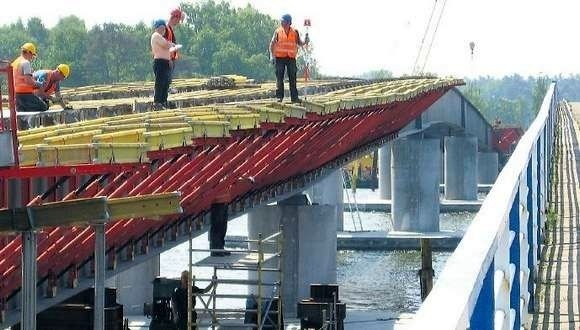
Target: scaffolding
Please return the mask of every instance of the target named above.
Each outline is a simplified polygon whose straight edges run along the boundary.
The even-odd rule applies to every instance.
[[[192,301],[194,295],[202,304],[193,310],[198,314],[197,321],[190,324],[202,328],[226,328],[230,327],[256,329],[283,329],[283,308],[282,291],[283,277],[282,273],[283,267],[282,257],[283,235],[282,229],[264,239],[260,233],[257,239],[234,239],[226,240],[226,243],[247,244],[247,249],[195,249],[190,245],[190,252],[189,263],[190,275],[193,267],[213,267],[213,278],[196,278],[192,276],[191,284],[197,281],[214,283],[210,292],[193,294],[191,286],[188,290],[188,301]],[[245,300],[246,308],[229,308],[217,306],[219,299]],[[218,293],[219,285],[238,286],[247,288],[248,294],[236,293]],[[226,274],[232,271],[248,271],[248,278],[234,278]],[[211,253],[208,257],[193,263],[192,253]],[[212,255],[225,253],[226,255],[216,256]]]

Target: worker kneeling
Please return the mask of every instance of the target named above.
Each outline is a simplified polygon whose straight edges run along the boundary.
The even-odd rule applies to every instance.
[[[70,109],[70,107],[64,102],[60,93],[60,82],[65,79],[70,75],[70,67],[66,64],[59,64],[55,70],[39,70],[33,73],[33,78],[36,83],[37,87],[34,91],[35,95],[42,100],[46,107],[44,110],[37,110],[39,111],[43,111],[48,109],[50,105],[50,101],[60,104],[65,109]]]

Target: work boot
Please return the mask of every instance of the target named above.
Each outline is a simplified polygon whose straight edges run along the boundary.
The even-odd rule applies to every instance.
[[[292,98],[291,103],[298,103],[298,104],[302,103],[302,100],[298,98],[297,99],[293,99]]]
[[[154,103],[152,107],[152,110],[155,111],[165,110],[166,109],[163,104],[159,103]]]
[[[283,98],[278,98],[277,101],[278,103],[282,103],[283,102]]]

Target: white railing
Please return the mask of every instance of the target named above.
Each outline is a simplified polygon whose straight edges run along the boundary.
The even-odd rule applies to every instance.
[[[525,324],[534,305],[535,281],[537,274],[541,239],[546,217],[549,175],[554,135],[554,123],[557,104],[557,90],[554,82],[548,89],[537,117],[521,139],[508,162],[500,174],[478,213],[438,278],[433,289],[414,318],[410,329],[518,329]]]

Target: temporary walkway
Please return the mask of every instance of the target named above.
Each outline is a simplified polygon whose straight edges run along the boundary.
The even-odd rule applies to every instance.
[[[580,293],[578,289],[580,282],[580,241],[578,236],[580,227],[580,148],[578,140],[580,131],[577,119],[580,118],[580,103],[560,107],[558,114],[559,128],[556,133],[554,174],[552,178],[553,182],[552,199],[548,216],[544,244],[539,271],[536,312],[533,318],[532,329],[580,329]]]

